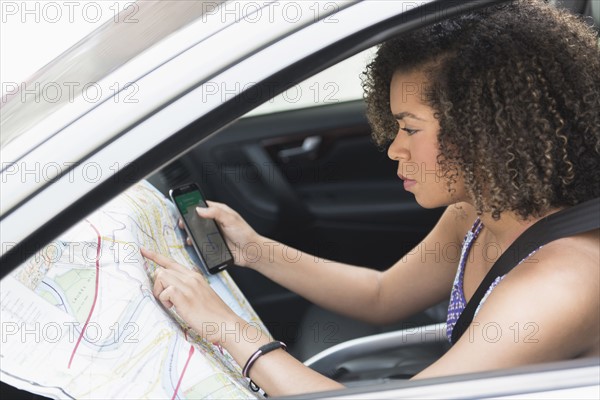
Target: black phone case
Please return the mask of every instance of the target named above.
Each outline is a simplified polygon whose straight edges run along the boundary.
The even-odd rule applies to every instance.
[[[187,235],[191,238],[193,246],[205,268],[210,274],[215,274],[224,270],[233,264],[233,256],[228,246],[221,230],[217,223],[215,221],[215,226],[230,257],[229,259],[224,262],[219,264],[215,267],[209,268],[207,262],[194,237],[182,212],[179,208],[175,199],[178,196],[196,191],[200,193],[201,198],[204,199],[205,197],[198,185],[194,183],[190,183],[170,190],[169,195],[183,221]],[[204,206],[207,206],[204,200]]]

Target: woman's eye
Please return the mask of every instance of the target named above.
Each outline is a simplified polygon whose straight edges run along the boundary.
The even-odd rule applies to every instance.
[[[406,128],[402,128],[400,129],[408,133],[409,136],[414,134],[418,132],[419,130],[407,128],[405,127]]]

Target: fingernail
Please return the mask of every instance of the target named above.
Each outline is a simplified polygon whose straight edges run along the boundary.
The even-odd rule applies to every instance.
[[[200,212],[206,210],[206,207],[203,207],[197,206],[196,209],[197,212]]]

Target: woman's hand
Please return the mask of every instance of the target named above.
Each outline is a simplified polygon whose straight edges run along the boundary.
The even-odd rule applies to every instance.
[[[225,204],[211,201],[207,201],[208,208],[197,207],[196,212],[202,218],[214,219],[219,226],[225,237],[228,247],[233,253],[235,264],[239,266],[248,266],[250,263],[255,262],[260,258],[257,249],[262,249],[263,242],[268,240],[263,238],[255,231],[250,226],[238,213]],[[179,227],[184,229],[183,219],[179,219]],[[186,241],[188,245],[192,245],[191,240],[188,236]]]
[[[211,288],[201,274],[187,269],[169,258],[143,248],[140,254],[159,265],[156,270],[153,292],[165,307],[170,308],[175,305],[177,312],[194,330],[208,341],[224,347],[240,366],[244,365],[252,354],[259,348],[272,340],[269,335],[261,331],[255,324],[247,323],[232,311]],[[283,350],[276,350],[265,355],[252,367],[251,378],[262,388],[270,394],[276,396],[304,393],[308,391],[332,390],[342,388],[340,384],[327,378],[308,368]]]
[[[200,273],[189,270],[171,259],[142,247],[141,254],[146,258],[155,262],[158,266],[155,272],[153,295],[167,308],[175,307],[178,315],[192,328],[209,342],[220,344],[222,340],[222,332],[228,332],[234,325],[239,323],[239,318],[222,300],[214,291]]]

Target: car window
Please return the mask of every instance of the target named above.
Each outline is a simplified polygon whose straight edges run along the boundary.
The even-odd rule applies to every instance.
[[[375,46],[347,59],[313,76],[294,86],[251,111],[246,116],[254,116],[318,106],[362,99],[362,90],[360,76],[368,62],[374,57],[377,47]]]
[[[0,142],[3,147],[44,119],[83,96],[88,107],[101,102],[108,96],[120,91],[131,93],[136,88],[115,86],[115,81],[103,88],[102,80],[114,71],[172,34],[218,6],[221,1],[178,1],[166,3],[158,2],[132,2],[119,13],[29,78],[26,82],[18,83],[3,82],[2,113],[0,119]],[[143,74],[156,67],[150,63],[145,71],[135,71]],[[194,40],[202,40],[201,36]]]

